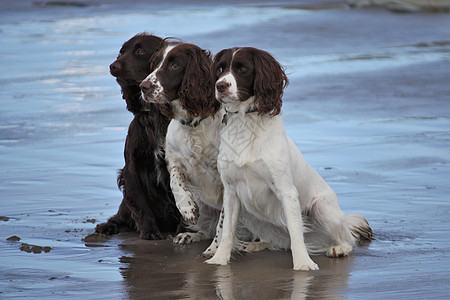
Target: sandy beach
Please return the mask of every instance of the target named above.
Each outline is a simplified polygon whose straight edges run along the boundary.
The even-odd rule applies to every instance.
[[[230,1],[225,3],[190,0],[165,2],[153,1],[27,1],[1,2],[0,7],[0,270],[0,299],[374,299],[447,299],[449,294],[450,196],[450,91],[449,87],[450,19],[448,13],[397,13],[381,8],[348,8],[343,1]],[[123,196],[116,186],[116,171],[123,167],[123,148],[128,125],[132,118],[121,96],[119,87],[109,72],[109,64],[114,61],[122,44],[135,34],[144,31],[163,37],[176,37],[216,53],[222,49],[237,46],[253,46],[270,52],[285,66],[290,82],[285,94],[282,115],[286,130],[308,161],[336,192],[344,212],[365,215],[375,234],[375,241],[356,248],[348,258],[331,259],[323,255],[311,257],[320,267],[320,271],[304,272],[292,271],[291,252],[263,251],[251,254],[235,254],[229,266],[208,266],[200,256],[210,241],[180,247],[167,240],[152,241],[140,240],[137,233],[125,233],[109,237],[91,236],[97,224],[104,222],[117,211]]]

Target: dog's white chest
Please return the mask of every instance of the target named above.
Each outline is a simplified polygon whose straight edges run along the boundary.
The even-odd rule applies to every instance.
[[[271,174],[267,165],[261,160],[257,160],[240,166],[233,162],[224,163],[220,161],[221,172],[225,185],[231,188],[241,203],[245,210],[258,219],[267,221],[278,226],[283,226],[285,223],[285,219],[282,205],[275,195],[272,189],[273,185],[270,179]]]
[[[255,139],[258,132],[254,130],[254,124],[248,121],[245,116],[237,115],[225,115],[227,119],[227,124],[223,128],[220,135],[220,150],[218,160],[219,164],[225,167],[229,163],[233,163],[239,166],[254,160],[255,148]]]

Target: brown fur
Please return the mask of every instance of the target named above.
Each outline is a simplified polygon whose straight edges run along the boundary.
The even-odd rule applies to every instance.
[[[219,52],[215,57],[212,72],[217,80],[222,73],[231,71],[235,76],[239,90],[238,92],[240,101],[244,101],[252,96],[256,96],[254,101],[259,114],[269,114],[272,116],[278,115],[281,111],[283,90],[288,84],[288,79],[282,67],[268,52],[250,47],[245,47],[241,48],[235,48],[225,49]],[[240,70],[241,67],[245,67],[245,71]],[[231,61],[233,61],[233,66],[229,66]]]
[[[269,113],[272,117],[281,113],[283,90],[288,84],[288,79],[281,65],[268,52],[252,48],[242,48],[241,51],[249,51],[252,53],[255,66],[254,93],[255,93],[255,103],[258,109],[259,114],[264,114]]]
[[[118,184],[123,193],[123,199],[116,214],[105,223],[97,225],[96,232],[107,234],[114,234],[124,231],[139,231],[141,239],[157,239],[164,238],[164,233],[176,233],[180,220],[180,214],[176,208],[169,184],[169,176],[166,166],[163,147],[169,122],[165,116],[160,113],[157,104],[145,104],[140,98],[140,91],[139,84],[150,72],[149,59],[164,42],[161,38],[143,33],[135,36],[124,44],[117,59],[110,65],[110,72],[116,79],[121,88],[123,98],[127,104],[127,108],[135,116],[129,126],[124,150],[125,166],[119,171]],[[154,155],[159,152],[163,155]]]
[[[160,66],[156,74],[159,81],[164,88],[164,97],[154,100],[152,94],[156,87],[150,80],[146,80],[141,83],[141,89],[144,94],[149,100],[158,102],[162,113],[169,118],[173,118],[173,114],[170,109],[170,102],[179,98],[181,107],[186,111],[189,118],[206,117],[215,114],[220,108],[220,104],[214,99],[214,79],[211,73],[210,67],[212,60],[210,52],[202,49],[195,45],[186,43],[172,42],[167,46],[175,46],[168,54],[166,58],[163,57],[166,49],[162,49],[152,57],[152,66]],[[173,61],[180,65],[176,71],[170,69],[170,65]]]

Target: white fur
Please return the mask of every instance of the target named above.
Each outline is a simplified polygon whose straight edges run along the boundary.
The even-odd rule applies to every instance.
[[[190,223],[195,223],[192,229],[197,230],[201,233],[191,241],[213,237],[220,211],[222,207],[222,199],[223,189],[217,169],[217,159],[219,143],[220,123],[223,111],[219,111],[215,117],[209,117],[203,120],[195,127],[183,125],[178,121],[185,118],[185,113],[177,99],[171,103],[176,117],[169,124],[166,140],[166,159],[171,178],[171,186],[177,205],[184,219]],[[179,244],[182,240],[181,236],[176,238],[175,242]]]
[[[315,170],[307,163],[294,143],[286,134],[280,116],[259,115],[258,112],[248,113],[255,107],[254,96],[243,102],[236,101],[238,94],[230,91],[221,100],[226,111],[233,112],[227,115],[227,125],[221,130],[221,140],[218,161],[218,167],[224,187],[224,222],[222,235],[217,252],[207,263],[224,265],[229,263],[238,218],[241,210],[255,218],[245,218],[244,222],[251,233],[263,240],[271,243],[270,248],[290,248],[292,252],[294,270],[317,270],[318,266],[309,257],[308,252],[315,253],[325,252],[331,257],[346,256],[352,249],[356,241],[349,226],[363,227],[363,231],[370,231],[366,220],[360,216],[350,218],[350,223],[340,208],[335,193]],[[217,81],[224,80],[231,81],[228,76]]]
[[[185,244],[213,237],[222,207],[223,187],[217,169],[217,159],[219,143],[218,135],[219,135],[223,110],[217,112],[216,117],[209,117],[203,120],[199,117],[191,122],[199,124],[194,127],[183,125],[180,121],[189,119],[186,111],[181,105],[179,100],[172,100],[170,104],[174,117],[168,127],[166,138],[165,157],[170,175],[170,183],[177,207],[184,218],[196,232],[192,233],[181,233],[173,239],[175,244]],[[170,52],[177,45],[168,45],[165,50],[161,61],[152,73],[148,75],[144,81],[151,81],[156,87],[151,96],[146,98],[143,92],[142,97],[145,101],[157,103],[167,103],[168,99],[165,98],[164,88],[158,79],[157,73],[162,67]]]
[[[223,82],[229,85],[228,89],[223,93],[221,95],[216,89],[215,95],[218,100],[220,96],[221,101],[229,103],[238,100],[238,89],[236,80],[231,71],[226,74],[222,76],[220,81],[217,82]]]
[[[214,117],[209,117],[203,120],[195,127],[183,125],[177,120],[185,118],[185,111],[180,107],[178,99],[171,102],[176,117],[169,125],[166,140],[166,158],[171,178],[171,187],[175,198],[176,204],[184,219],[191,224],[190,228],[198,232],[181,233],[174,238],[174,244],[185,244],[215,237],[211,244],[203,254],[205,256],[212,256],[216,251],[221,234],[223,214],[218,212],[222,209],[223,199],[223,186],[217,168],[217,160],[219,148],[219,135],[223,126],[221,122],[224,114],[223,109],[218,111]],[[248,239],[252,237],[241,229],[238,237],[233,248],[239,251],[253,252],[265,249],[268,244],[263,241],[259,242],[245,242],[239,239]]]
[[[217,167],[217,160],[220,141],[219,137],[220,131],[223,126],[222,121],[224,110],[219,110],[215,115],[203,119],[199,117],[189,122],[195,126],[184,125],[180,122],[188,120],[188,113],[181,105],[179,100],[172,100],[170,104],[174,117],[168,127],[166,138],[165,156],[170,176],[170,183],[177,207],[185,220],[191,224],[191,228],[197,232],[182,233],[176,236],[173,241],[177,244],[185,244],[211,238],[216,234],[215,238],[204,254],[210,256],[215,253],[218,243],[218,238],[221,234],[222,224],[217,222],[223,217],[221,212],[223,201],[223,187]],[[157,74],[168,54],[175,46],[168,46],[165,50],[161,64],[144,80],[151,80],[157,87],[148,100],[142,92],[145,101],[166,102],[164,88],[158,80]],[[266,248],[267,243],[259,242],[249,242],[237,241],[235,249],[246,251],[257,251]],[[249,236],[241,234],[240,237],[249,238]]]

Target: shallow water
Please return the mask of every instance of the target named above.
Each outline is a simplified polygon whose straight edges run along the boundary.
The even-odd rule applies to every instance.
[[[251,2],[237,6],[182,2],[171,5],[136,1],[127,6],[112,1],[86,6],[44,6],[22,1],[1,4],[0,16],[0,164],[0,298],[119,298],[142,299],[155,298],[294,299],[315,298],[338,299],[376,299],[447,298],[450,279],[449,252],[449,130],[450,126],[449,55],[449,19],[447,14],[395,14],[382,10],[350,10],[331,1],[327,9],[303,9],[295,3],[257,5]],[[268,50],[285,65],[290,81],[284,97],[283,118],[287,130],[308,161],[336,191],[344,212],[362,214],[368,219],[376,235],[376,240],[355,250],[348,258],[335,260],[320,256],[313,257],[321,269],[316,272],[292,272],[290,253],[265,251],[249,255],[236,255],[228,267],[207,266],[198,255],[207,247],[208,242],[185,247],[175,247],[168,241],[140,241],[135,234],[124,234],[107,239],[81,241],[117,210],[122,197],[116,186],[116,170],[123,166],[123,145],[131,115],[127,112],[118,86],[107,70],[122,44],[136,32],[149,31],[161,36],[175,36],[215,52],[233,46],[252,46]],[[49,252],[29,252],[23,244],[52,247]],[[20,236],[20,241],[7,241],[10,236]]]

